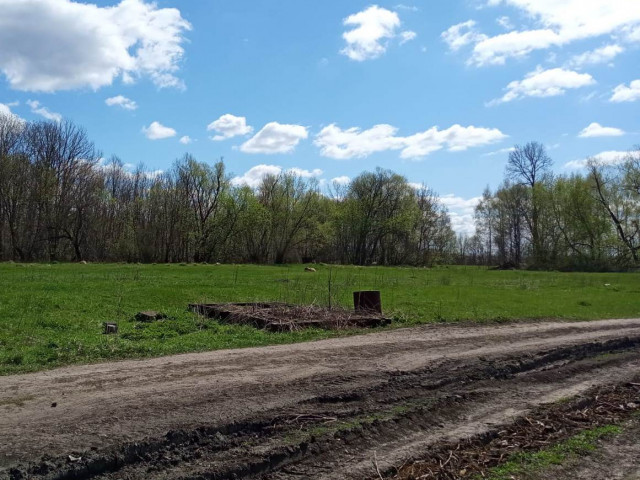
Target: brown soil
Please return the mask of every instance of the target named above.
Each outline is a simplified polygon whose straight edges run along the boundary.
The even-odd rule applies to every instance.
[[[511,424],[497,430],[454,443],[433,445],[423,458],[397,468],[389,478],[396,480],[437,479],[486,478],[490,469],[503,463],[515,454],[527,452],[536,452],[557,444],[583,431],[602,426],[619,425],[625,420],[632,418],[640,409],[640,383],[627,383],[623,385],[597,387],[570,401],[561,402],[541,407],[517,419]],[[513,480],[524,478],[518,475]],[[550,472],[539,472],[546,475]]]
[[[636,417],[622,425],[624,429],[623,433],[612,438],[603,440],[599,444],[597,450],[588,456],[576,458],[569,461],[564,465],[552,468],[527,480],[573,480],[577,479],[584,480],[636,480],[640,479],[640,428],[640,418]]]
[[[326,479],[365,478],[375,475],[374,458],[380,471],[388,472],[413,458],[420,458],[430,448],[496,430],[544,404],[583,393],[593,388],[632,381],[640,365],[640,318],[582,323],[548,322],[482,326],[431,326],[292,345],[204,353],[67,368],[21,376],[0,377],[0,478],[87,479],[225,479],[257,478],[282,479],[303,478]]]

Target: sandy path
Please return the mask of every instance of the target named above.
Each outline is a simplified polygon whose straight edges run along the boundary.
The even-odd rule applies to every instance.
[[[137,441],[147,437],[160,437],[170,430],[214,426],[256,417],[261,413],[295,406],[323,395],[338,395],[356,390],[374,389],[399,372],[437,370],[454,362],[476,363],[495,358],[521,358],[557,348],[630,337],[640,338],[640,318],[576,323],[548,322],[482,326],[424,326],[300,344],[180,355],[137,361],[129,361],[63,368],[31,374],[0,377],[0,467],[38,459],[44,453],[59,457],[74,452],[109,448],[128,441]]]

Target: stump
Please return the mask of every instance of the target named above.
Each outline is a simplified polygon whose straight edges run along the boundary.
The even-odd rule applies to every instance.
[[[104,322],[103,324],[104,328],[104,334],[117,334],[118,330],[118,327],[117,323]]]
[[[382,313],[381,300],[380,291],[357,291],[353,293],[354,305],[355,311],[364,311]]]

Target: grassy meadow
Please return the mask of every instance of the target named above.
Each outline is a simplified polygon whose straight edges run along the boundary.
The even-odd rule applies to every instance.
[[[22,264],[0,263],[0,374],[12,374],[77,363],[87,363],[112,359],[156,356],[176,353],[296,342],[348,334],[355,332],[310,330],[288,333],[268,333],[248,327],[222,325],[189,313],[186,308],[188,303],[200,302],[265,301],[351,305],[353,290],[381,289],[384,312],[395,320],[389,328],[435,322],[478,321],[554,318],[581,320],[640,316],[640,273],[570,273],[515,271],[493,271],[476,267],[399,268],[383,267],[315,266],[317,273],[305,272],[302,265],[274,266],[178,264],[138,265],[128,264]],[[132,317],[140,310],[156,310],[166,313],[171,319],[149,324],[137,323]],[[102,323],[116,321],[120,326],[118,335],[102,335]]]

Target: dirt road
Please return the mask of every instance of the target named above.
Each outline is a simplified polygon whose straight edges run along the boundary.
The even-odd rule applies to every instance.
[[[640,318],[582,323],[548,322],[482,326],[426,326],[302,344],[181,355],[154,359],[64,368],[35,374],[0,377],[0,478],[199,479],[246,478],[309,478],[322,479],[367,478],[418,455],[428,445],[489,431],[540,404],[573,396],[593,386],[632,380],[640,373]]]

